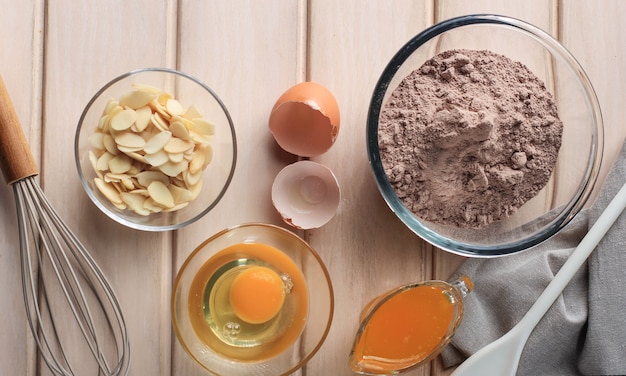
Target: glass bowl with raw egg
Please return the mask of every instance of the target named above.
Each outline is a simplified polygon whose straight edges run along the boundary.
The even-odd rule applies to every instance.
[[[367,144],[369,161],[379,191],[391,210],[407,227],[421,238],[443,250],[470,257],[493,257],[526,250],[548,239],[569,223],[588,201],[596,182],[603,155],[603,124],[600,108],[590,81],[572,54],[554,38],[539,28],[520,20],[498,15],[467,15],[440,22],[413,37],[393,57],[382,73],[374,89],[367,118]]]
[[[171,305],[173,326],[179,342],[188,354],[203,368],[216,375],[288,375],[300,368],[317,352],[325,340],[332,321],[334,305],[332,284],[326,267],[316,251],[294,233],[275,225],[250,223],[226,229],[212,236],[197,247],[188,257],[177,273],[173,289]]]
[[[176,70],[164,68],[145,68],[123,74],[113,79],[98,90],[86,106],[80,118],[75,136],[75,160],[82,185],[92,202],[104,213],[115,221],[131,228],[147,231],[175,230],[193,222],[209,212],[223,197],[232,179],[236,163],[237,151],[235,128],[227,109],[215,92],[197,78]]]

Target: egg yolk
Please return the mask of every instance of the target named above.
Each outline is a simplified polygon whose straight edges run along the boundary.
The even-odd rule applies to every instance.
[[[243,271],[234,279],[229,292],[229,298],[231,306],[235,314],[242,320],[251,324],[258,324],[266,322],[276,316],[281,309],[285,298],[284,286],[281,278],[278,273],[268,267],[260,266],[253,266]]]

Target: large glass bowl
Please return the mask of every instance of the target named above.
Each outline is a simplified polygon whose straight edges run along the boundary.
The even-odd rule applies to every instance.
[[[406,43],[388,63],[374,89],[367,120],[367,144],[369,161],[380,192],[388,205],[407,227],[426,241],[446,251],[467,256],[484,257],[504,255],[527,249],[549,238],[565,226],[583,207],[590,196],[598,175],[603,153],[603,125],[600,108],[590,81],[577,61],[559,42],[540,29],[523,21],[498,15],[469,15],[443,21],[421,32]],[[544,83],[555,98],[563,125],[562,145],[550,180],[539,194],[524,204],[514,215],[480,229],[466,229],[432,223],[419,218],[403,205],[383,170],[379,147],[379,118],[382,108],[391,94],[402,80],[426,61],[441,52],[452,49],[489,50],[525,64]]]
[[[147,68],[129,72],[115,78],[102,87],[87,104],[80,118],[75,136],[75,159],[82,185],[91,200],[101,211],[114,220],[131,228],[148,231],[175,230],[195,221],[207,213],[218,203],[225,193],[232,179],[236,163],[237,151],[235,129],[227,109],[215,92],[196,78],[175,70],[163,68]],[[90,161],[89,153],[93,148],[90,138],[95,132],[109,99],[118,100],[121,96],[130,92],[136,84],[151,86],[169,93],[185,107],[194,105],[205,119],[213,123],[215,129],[210,144],[213,150],[212,160],[203,172],[200,194],[184,208],[176,211],[164,211],[147,215],[141,215],[132,210],[117,207],[99,191],[93,182],[97,175]]]
[[[191,357],[201,366],[213,374],[229,376],[264,376],[289,375],[304,365],[319,349],[327,337],[332,321],[334,306],[333,290],[329,274],[322,260],[315,250],[293,233],[283,228],[267,224],[249,223],[226,229],[210,237],[196,248],[188,257],[178,272],[173,288],[171,305],[173,326],[180,344]],[[207,261],[224,249],[242,243],[258,243],[270,246],[281,251],[293,261],[302,272],[308,289],[308,315],[301,333],[292,344],[287,347],[280,353],[261,360],[240,360],[222,355],[206,344],[194,330],[194,322],[190,315],[190,290],[193,290],[194,280]],[[233,263],[228,261],[224,267]]]

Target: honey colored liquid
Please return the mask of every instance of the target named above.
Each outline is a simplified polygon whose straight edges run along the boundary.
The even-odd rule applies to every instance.
[[[276,248],[260,243],[241,243],[224,249],[209,259],[198,272],[191,285],[189,295],[189,314],[194,329],[199,338],[216,352],[226,357],[244,361],[258,361],[276,356],[292,344],[302,332],[308,315],[308,292],[304,276],[296,264],[286,255]],[[230,287],[236,276],[244,270],[255,265],[266,266],[276,271],[283,280],[286,295],[283,305],[279,313],[269,321],[259,324],[250,324],[238,318],[230,305],[229,298]]]

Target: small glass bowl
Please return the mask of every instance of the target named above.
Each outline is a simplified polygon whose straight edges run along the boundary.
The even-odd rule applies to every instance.
[[[493,257],[525,250],[551,237],[561,229],[583,208],[595,185],[603,156],[603,123],[599,104],[589,79],[573,56],[556,40],[540,29],[523,21],[498,15],[467,15],[443,21],[421,32],[405,44],[390,61],[376,84],[370,104],[367,122],[367,146],[370,165],[380,192],[390,208],[409,229],[431,244],[449,252],[472,257]],[[562,144],[551,179],[541,191],[509,217],[479,229],[466,229],[442,225],[420,219],[404,206],[388,180],[381,163],[378,129],[381,109],[393,91],[404,78],[440,52],[454,49],[488,50],[524,64],[539,78],[544,81],[556,100],[563,126]]]
[[[174,283],[171,304],[173,326],[179,342],[188,354],[201,366],[213,374],[220,375],[237,376],[288,375],[300,368],[320,349],[328,334],[332,320],[334,308],[334,294],[329,274],[323,262],[314,249],[293,233],[280,227],[268,224],[249,223],[228,228],[210,237],[197,247],[188,257],[179,270]],[[255,243],[269,246],[281,251],[295,263],[303,274],[308,290],[308,315],[301,333],[292,344],[279,354],[260,360],[239,360],[232,356],[220,355],[204,342],[194,330],[194,323],[190,315],[190,293],[196,277],[208,260],[224,249],[243,243]],[[221,258],[225,263],[218,271],[234,262]],[[258,358],[265,358],[262,354]]]
[[[164,68],[146,68],[129,72],[115,78],[102,87],[87,104],[80,118],[75,135],[75,160],[82,185],[92,202],[110,218],[130,228],[147,231],[162,231],[178,229],[197,220],[206,214],[218,203],[225,193],[232,179],[236,164],[237,150],[235,129],[227,109],[215,92],[196,78],[176,70]],[[184,208],[177,211],[152,213],[146,216],[137,214],[133,210],[116,208],[95,186],[94,179],[97,175],[89,159],[89,151],[93,149],[89,139],[94,134],[107,103],[111,99],[118,100],[122,95],[131,92],[135,84],[151,86],[172,94],[184,107],[195,105],[205,119],[214,124],[215,131],[210,144],[213,149],[212,160],[202,174],[202,188],[198,196]]]

